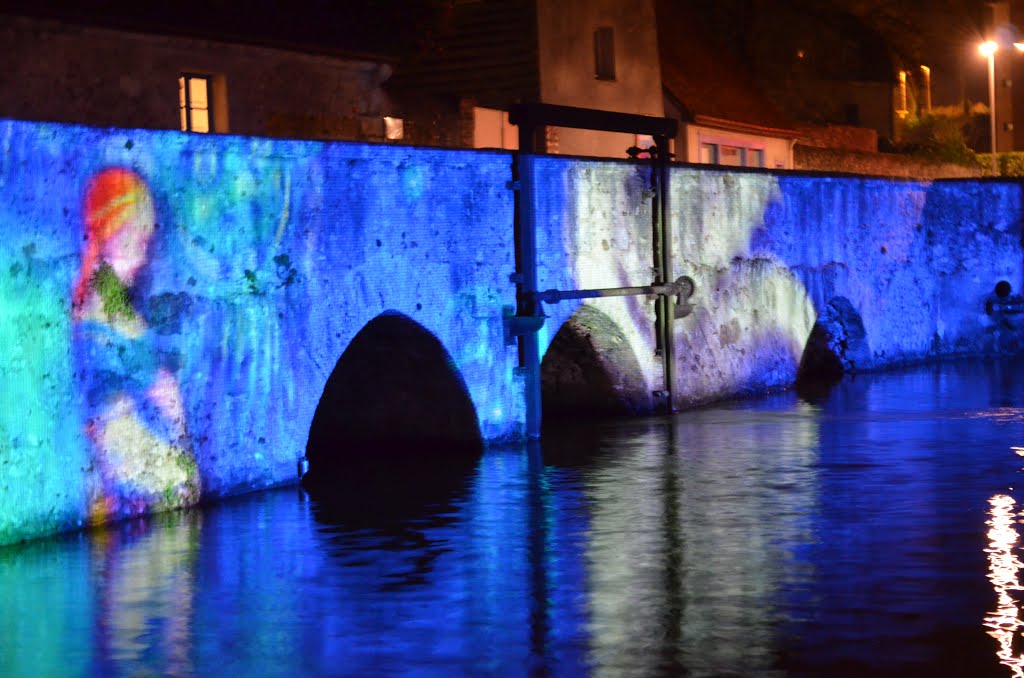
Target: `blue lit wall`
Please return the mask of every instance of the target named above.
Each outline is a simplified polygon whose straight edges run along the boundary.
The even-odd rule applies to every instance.
[[[522,435],[523,402],[515,348],[503,345],[502,308],[514,305],[512,207],[508,154],[243,138],[0,121],[0,543],[293,480],[319,397],[334,365],[357,332],[383,311],[404,313],[439,338],[467,387],[488,441]],[[920,183],[678,168],[671,172],[674,273],[697,280],[697,312],[676,324],[679,394],[685,404],[791,384],[815,316],[829,299],[844,295],[862,315],[875,365],[985,347],[993,321],[983,313],[984,299],[999,278],[1021,289],[1020,196],[1016,183]],[[651,222],[648,169],[636,164],[551,157],[536,161],[540,287],[564,289],[646,284],[651,280]],[[654,348],[651,300],[633,297],[593,301],[629,338],[649,392],[665,388]],[[547,305],[544,347],[579,304]]]
[[[695,313],[674,324],[679,402],[694,404],[745,393],[755,393],[792,384],[812,327],[826,303],[838,297],[848,299],[862,319],[867,335],[867,370],[954,353],[989,353],[998,349],[999,333],[1014,332],[984,310],[998,280],[1007,280],[1018,294],[1024,281],[1021,246],[1022,198],[1018,182],[945,181],[933,182],[724,171],[679,166],[671,169],[669,214],[674,269],[670,278],[686,274],[696,280]],[[651,213],[644,191],[650,184],[648,167],[617,161],[571,161],[547,157],[536,162],[540,288],[639,286],[652,282]],[[663,368],[655,353],[653,300],[634,297],[590,301],[617,322],[630,339],[651,390],[664,389]],[[546,306],[551,318],[541,335],[544,347],[579,304],[563,302]]]
[[[514,304],[511,198],[505,186],[510,173],[507,155],[117,130],[0,121],[0,472],[0,543],[77,525],[194,502],[200,495],[215,496],[294,480],[316,406],[331,370],[353,336],[374,317],[387,310],[404,313],[438,337],[466,383],[487,439],[519,436],[522,402],[513,373],[517,352],[502,342],[502,306]]]

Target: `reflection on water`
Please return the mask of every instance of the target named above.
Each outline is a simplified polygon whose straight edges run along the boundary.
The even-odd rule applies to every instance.
[[[1019,363],[966,362],[852,380],[807,400],[790,393],[662,418],[588,424],[547,432],[542,448],[488,451],[475,465],[360,476],[348,501],[317,504],[293,488],[239,498],[204,510],[176,513],[0,551],[0,675],[587,675],[615,676],[1022,675],[1020,595],[1024,395]]]
[[[1020,536],[1014,526],[1015,521],[1014,500],[1007,495],[996,495],[989,500],[991,504],[988,535],[991,545],[987,550],[990,568],[988,577],[997,593],[997,607],[985,619],[985,625],[990,629],[989,634],[999,642],[998,656],[1003,663],[1011,669],[1014,676],[1024,676],[1024,658],[1014,650],[1014,640],[1018,631],[1024,624],[1020,618],[1020,611],[1014,598],[1014,592],[1021,590],[1018,573],[1023,565],[1014,552]]]

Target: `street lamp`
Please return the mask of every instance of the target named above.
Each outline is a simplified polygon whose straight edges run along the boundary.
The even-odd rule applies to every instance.
[[[991,170],[993,176],[998,176],[996,150],[995,90],[994,65],[994,56],[998,48],[998,44],[991,39],[979,45],[979,52],[988,60],[988,83],[990,119]]]

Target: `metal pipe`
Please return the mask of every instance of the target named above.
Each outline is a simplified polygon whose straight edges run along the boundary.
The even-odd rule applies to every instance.
[[[537,284],[535,192],[535,175],[533,169],[534,156],[520,151],[518,155],[519,205],[520,222],[519,227],[519,285],[518,316],[537,317],[541,315],[539,305],[536,299]],[[541,416],[541,390],[539,341],[537,333],[531,332],[519,336],[524,380],[526,427],[527,438],[540,438]],[[524,130],[530,128],[520,127],[521,142]]]
[[[546,303],[557,303],[563,300],[608,297],[655,295],[678,295],[684,292],[680,283],[673,282],[659,285],[575,290],[562,290],[552,289],[536,292],[534,296],[537,300]]]
[[[657,153],[654,164],[654,170],[658,183],[656,197],[659,203],[657,213],[658,225],[657,230],[659,241],[657,245],[662,256],[659,262],[660,278],[656,282],[664,284],[672,278],[671,234],[668,220],[669,198],[668,190],[669,158],[668,139],[662,135],[655,135],[655,142]],[[667,408],[670,413],[675,411],[675,373],[673,321],[676,315],[667,296],[661,296],[658,300],[660,309],[662,340],[662,353],[667,396]]]

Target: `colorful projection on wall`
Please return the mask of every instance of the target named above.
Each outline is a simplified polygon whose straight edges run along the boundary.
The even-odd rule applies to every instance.
[[[81,270],[73,291],[74,349],[86,411],[85,430],[92,450],[88,492],[89,520],[96,522],[155,509],[192,504],[199,500],[200,484],[176,373],[181,357],[176,351],[163,350],[154,343],[154,335],[133,301],[132,288],[149,262],[149,246],[157,224],[152,196],[143,179],[129,168],[109,168],[91,178],[84,199],[85,236]]]
[[[506,154],[217,136],[0,121],[0,543],[193,501],[294,481],[318,401],[334,366],[356,334],[381,313],[400,313],[438,339],[469,394],[485,441],[514,440],[523,433],[524,404],[517,348],[505,343],[504,314],[516,304],[510,157]],[[679,393],[695,402],[789,384],[817,309],[840,294],[861,313],[872,358],[881,363],[985,345],[984,298],[1000,278],[1021,289],[1020,187],[1015,184],[912,183],[676,168],[672,170],[670,203],[676,272],[697,279],[696,312],[676,324]],[[538,206],[541,286],[568,289],[650,283],[649,177],[634,164],[542,157],[536,167],[543,191]],[[597,308],[614,321],[635,355],[647,395],[664,387],[653,340],[650,305],[645,298],[602,299]],[[551,304],[541,339],[545,346],[576,307]]]
[[[451,359],[448,368],[464,382],[484,439],[514,439],[520,427],[515,348],[503,345],[502,308],[514,302],[510,196],[503,187],[509,170],[506,156],[394,147],[187,135],[143,130],[104,130],[0,120],[0,409],[0,544],[122,517],[297,480],[297,461],[304,453],[314,412],[332,370],[356,334],[382,313],[400,313],[439,341]]]

